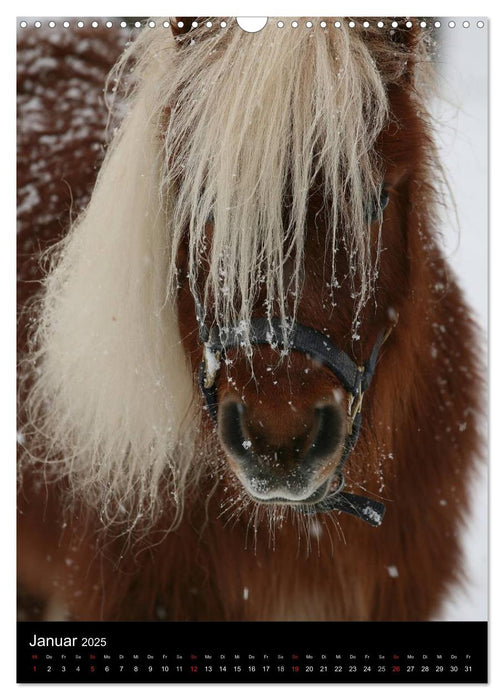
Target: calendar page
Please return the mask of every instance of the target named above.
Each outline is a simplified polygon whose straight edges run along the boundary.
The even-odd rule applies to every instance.
[[[479,683],[487,681],[487,490],[486,439],[488,19],[420,17],[185,17],[23,18],[17,19],[18,369],[18,683],[226,683]]]

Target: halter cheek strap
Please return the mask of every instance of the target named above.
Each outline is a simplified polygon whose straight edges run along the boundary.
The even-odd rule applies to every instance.
[[[359,366],[343,351],[337,348],[323,333],[295,322],[288,338],[288,349],[302,352],[323,364],[334,373],[350,396],[348,432],[345,441],[342,456],[335,472],[340,484],[326,498],[315,504],[295,506],[307,514],[323,513],[338,510],[355,516],[373,526],[381,525],[385,512],[385,505],[365,497],[343,491],[344,483],[343,467],[359,436],[362,420],[361,411],[363,396],[373,377],[380,349],[392,329],[379,334],[369,358],[363,366]],[[197,313],[201,340],[204,344],[203,360],[199,370],[199,384],[212,420],[217,423],[218,403],[216,380],[226,350],[243,346],[245,339],[243,331],[239,328],[231,328],[227,332],[215,327],[209,329],[203,324],[201,314]],[[247,328],[247,342],[251,344],[262,344],[274,347],[284,347],[285,339],[281,319],[252,318]]]

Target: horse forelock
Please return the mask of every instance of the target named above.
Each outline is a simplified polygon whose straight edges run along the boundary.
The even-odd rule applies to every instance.
[[[374,144],[389,116],[387,85],[405,71],[410,50],[379,32],[341,26],[279,29],[272,21],[258,34],[248,35],[232,21],[224,29],[210,31],[204,26],[190,32],[182,43],[169,39],[164,29],[150,30],[137,45],[143,59],[138,66],[142,82],[149,78],[149,61],[169,64],[169,70],[150,73],[157,82],[157,108],[163,152],[160,186],[169,210],[169,231],[171,250],[170,281],[176,280],[176,251],[187,236],[189,253],[189,278],[194,294],[202,268],[207,271],[202,301],[206,314],[223,326],[234,326],[250,318],[261,289],[264,297],[264,313],[294,318],[299,297],[310,192],[316,180],[322,185],[327,207],[327,248],[333,263],[329,288],[338,287],[337,253],[344,250],[349,262],[355,322],[372,294],[378,271],[380,244],[372,246],[366,212],[380,197],[383,166]],[[287,258],[293,262],[287,276],[284,271]],[[213,221],[213,232],[209,241],[207,222]]]

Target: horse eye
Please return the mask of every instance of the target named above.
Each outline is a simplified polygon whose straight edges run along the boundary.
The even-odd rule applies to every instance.
[[[373,223],[377,221],[381,213],[384,211],[388,204],[390,199],[389,194],[386,188],[382,187],[379,200],[378,202],[374,202],[372,206],[368,212],[368,218],[370,223]]]
[[[383,187],[380,196],[380,205],[381,211],[385,211],[384,210],[388,204],[389,200],[389,195],[388,191],[384,188]]]

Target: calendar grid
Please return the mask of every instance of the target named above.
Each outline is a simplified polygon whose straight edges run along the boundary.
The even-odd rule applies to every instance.
[[[222,683],[229,682],[277,682],[314,683],[318,682],[483,683],[487,681],[487,622],[439,623],[195,623],[30,623],[18,623],[18,683],[73,682],[83,683],[132,682]]]

